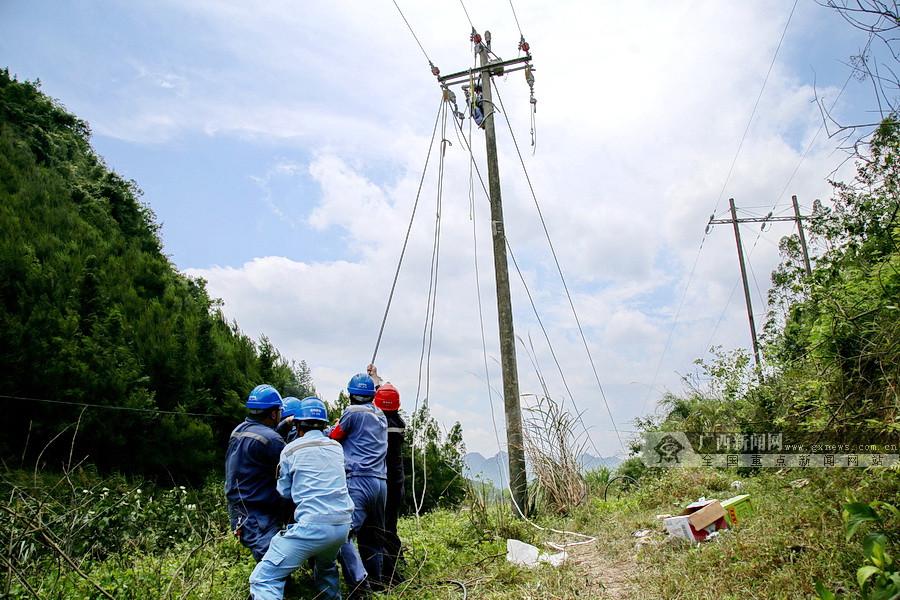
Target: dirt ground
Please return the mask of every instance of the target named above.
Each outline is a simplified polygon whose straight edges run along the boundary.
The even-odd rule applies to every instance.
[[[613,560],[598,545],[603,542],[599,541],[592,544],[570,547],[569,552],[569,559],[570,563],[584,573],[586,578],[593,583],[591,587],[597,593],[592,593],[590,597],[600,599],[635,599],[639,597],[631,581],[637,565],[631,560]]]

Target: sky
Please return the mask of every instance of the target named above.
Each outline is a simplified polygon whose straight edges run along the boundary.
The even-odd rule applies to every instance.
[[[712,347],[749,348],[750,342],[732,229],[721,225],[703,233],[710,214],[724,216],[732,196],[743,215],[789,214],[792,193],[807,211],[815,198],[830,198],[828,178],[853,176],[837,138],[829,136],[814,98],[819,97],[842,123],[872,119],[871,83],[850,78],[849,59],[866,44],[866,36],[812,0],[799,0],[785,32],[792,1],[545,2],[516,0],[514,6],[535,65],[536,147],[531,147],[529,90],[521,71],[495,79],[505,108],[496,115],[506,232],[560,364],[558,371],[522,284],[510,265],[521,391],[526,409],[543,393],[538,372],[554,398],[581,415],[589,452],[619,455],[635,429],[634,419],[654,412],[664,391],[681,392],[681,380]],[[91,124],[94,147],[112,169],[137,182],[160,223],[164,250],[180,270],[202,279],[249,336],[267,335],[288,359],[308,361],[320,396],[332,399],[371,359],[442,96],[427,61],[448,73],[471,67],[470,25],[461,3],[397,0],[428,56],[427,60],[392,1],[87,1],[0,1],[0,63],[21,79],[40,80],[44,91]],[[489,455],[505,445],[488,203],[476,177],[470,187],[470,156],[451,119],[435,145],[377,360],[379,371],[399,388],[405,409],[426,403],[444,427],[461,422],[467,449]],[[789,223],[741,227],[759,328],[764,320],[770,271],[779,263],[778,240],[793,231]],[[520,33],[508,1],[465,3],[476,28],[491,31],[496,55],[515,58]],[[445,148],[440,217],[441,236],[430,361],[421,359],[438,197],[439,146]],[[596,367],[594,376],[507,126],[507,117],[520,147]],[[471,129],[474,160],[485,171],[483,131]],[[487,376],[479,320],[479,294],[485,323]]]

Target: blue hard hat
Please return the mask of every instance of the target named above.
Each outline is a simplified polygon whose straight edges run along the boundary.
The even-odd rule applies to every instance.
[[[328,417],[327,410],[323,401],[316,397],[312,396],[299,401],[299,408],[294,415],[294,419],[300,421],[320,421],[326,423],[328,422]]]
[[[358,373],[352,377],[347,387],[348,393],[351,395],[366,396],[375,396],[375,385],[373,379],[368,374],[362,373]]]
[[[283,400],[282,419],[291,416],[296,418],[300,410],[302,400],[295,397],[285,397]]]
[[[281,396],[277,390],[272,386],[267,384],[263,384],[255,387],[249,394],[246,404],[246,408],[253,410],[261,410],[279,407],[280,408],[283,404]]]

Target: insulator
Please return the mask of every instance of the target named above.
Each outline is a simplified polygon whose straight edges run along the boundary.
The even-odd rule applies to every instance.
[[[438,67],[434,65],[431,66],[431,71],[434,76],[437,77],[440,75],[440,71]]]

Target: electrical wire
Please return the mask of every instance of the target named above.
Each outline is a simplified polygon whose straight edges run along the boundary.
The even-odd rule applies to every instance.
[[[600,454],[581,416],[583,412],[579,410],[568,384],[561,366],[542,320],[540,317],[530,290],[515,257],[508,240],[506,246],[515,269],[525,290],[534,314],[550,350],[551,356],[558,370],[564,386],[573,405],[576,417],[581,423],[588,441],[597,455],[599,456]],[[613,424],[614,429],[617,427]]]
[[[566,379],[564,372],[556,355],[555,350],[535,304],[529,287],[517,263],[509,241],[505,239],[506,246],[521,282],[525,290],[534,314],[539,324],[563,383],[575,410],[576,419],[580,422],[588,440],[597,455],[601,455],[595,444],[583,419],[583,411],[579,410],[577,404]],[[490,202],[490,195],[472,154],[471,145],[463,132],[462,139],[469,150],[470,156],[470,169],[473,164],[486,197]],[[617,427],[613,422],[614,431]],[[461,126],[457,128],[462,132]]]
[[[799,0],[794,0],[791,10],[782,32],[759,93],[755,102],[746,126],[718,196],[712,214],[717,213],[725,190],[728,184],[754,118],[765,89]],[[695,274],[697,265],[709,231],[708,226],[704,231],[682,295],[667,337],[666,343],[644,400],[642,412],[646,412],[648,402],[658,379],[662,364],[669,349],[690,287]]]
[[[397,283],[410,236],[430,158],[444,101],[442,97],[437,111],[432,134],[427,153],[425,162],[419,183],[408,226],[395,272],[375,346],[370,364],[374,364],[377,356]]]
[[[507,484],[506,489],[509,493],[511,503],[522,520],[539,531],[555,533],[561,535],[581,538],[581,541],[558,544],[547,542],[551,547],[562,551],[568,547],[596,543],[596,537],[580,533],[541,526],[528,518],[523,509],[528,507],[520,507],[511,488],[511,485]],[[469,159],[474,168],[482,187],[488,199],[490,198],[486,185],[475,160],[471,145],[463,132],[460,124],[454,120],[465,142],[469,155]],[[498,451],[502,452],[499,441],[499,434],[497,430],[496,421],[492,420],[496,437],[498,442]],[[483,358],[486,366],[487,362],[486,344],[483,344]],[[478,296],[479,304],[479,311],[483,313],[480,292]],[[492,389],[488,381],[489,394]],[[510,247],[507,242],[507,250]]]
[[[506,248],[513,262],[516,271],[525,290],[536,319],[542,331],[565,388],[573,405],[575,416],[581,425],[589,442],[597,455],[601,455],[595,444],[583,419],[583,412],[579,409],[566,379],[564,372],[556,355],[555,350],[535,304],[529,287],[519,267],[508,239],[506,239]],[[475,170],[477,174],[486,198],[490,201],[490,196],[486,185],[480,171],[475,163],[469,140],[463,132],[462,137],[469,151],[470,157],[470,164],[475,165]],[[618,431],[615,423],[613,421],[613,431]],[[486,360],[486,348],[485,350],[485,362]]]
[[[741,138],[737,149],[716,202],[715,208],[713,212],[717,211],[736,164],[758,108],[760,102],[766,88],[769,78],[774,66],[799,0],[794,0],[792,7],[782,32],[766,74],[762,86],[754,104],[751,114]]]
[[[771,208],[771,212],[774,212],[807,157],[824,128],[826,124],[823,120],[813,137],[807,145],[805,149]],[[731,293],[717,320],[712,333],[704,349],[705,353],[710,347],[740,282],[738,278],[733,287]],[[851,71],[831,104],[829,111],[833,110],[853,76],[853,72]],[[756,233],[754,241],[747,254],[748,262],[759,242],[763,232],[760,228]],[[777,212],[779,215],[793,210],[793,205],[789,205]],[[867,43],[863,51],[864,54],[871,44],[873,36],[870,35]]]
[[[704,352],[707,352],[710,348],[730,304],[740,284],[740,277],[735,282],[724,306],[717,319],[712,333],[704,348]]]
[[[761,287],[758,282],[755,272],[752,265],[752,261],[750,261],[748,255],[746,262],[747,266],[750,271],[754,284],[757,294],[758,299],[762,306],[767,306],[767,302],[763,297],[763,295],[761,291]]]
[[[475,30],[475,27],[463,1],[464,0],[459,0],[460,4],[462,7],[466,17],[469,23],[473,30]]]
[[[232,418],[227,415],[179,411],[110,405],[51,399],[0,394],[0,399],[53,404],[61,405],[65,405],[111,410],[173,415],[209,418]]]
[[[617,433],[617,438],[623,450],[627,454],[628,450],[620,434],[614,419],[604,390],[601,382],[575,306],[559,261],[535,191],[513,129],[498,88],[489,79],[489,84],[493,86],[493,90],[496,92],[502,113],[506,122],[533,200],[558,273],[560,278],[586,352],[599,390],[613,428]]]
[[[397,9],[410,32],[414,38],[424,56],[431,67],[434,68],[434,64],[429,57],[418,37],[411,26],[398,4],[396,0],[391,0]]]
[[[515,8],[513,4],[512,0],[509,0],[509,4],[511,8],[520,36],[522,38],[524,37],[522,31],[522,29],[520,25]]]

